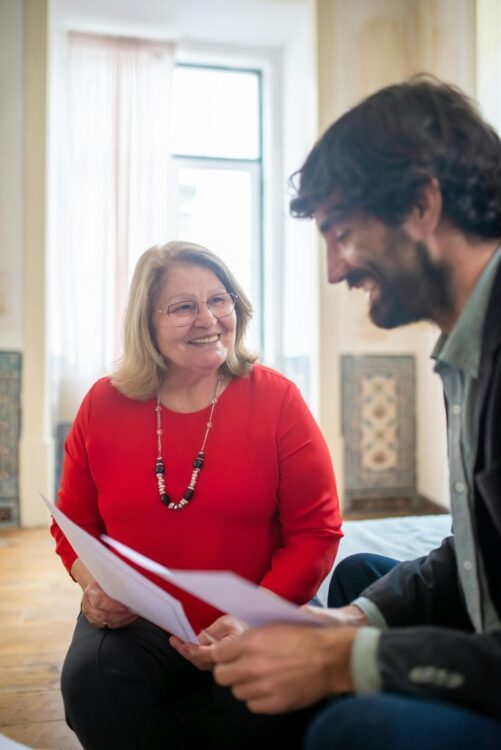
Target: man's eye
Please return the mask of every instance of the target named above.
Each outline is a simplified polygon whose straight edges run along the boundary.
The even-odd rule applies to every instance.
[[[341,243],[347,240],[349,236],[351,230],[347,229],[336,234],[335,237],[337,243]]]

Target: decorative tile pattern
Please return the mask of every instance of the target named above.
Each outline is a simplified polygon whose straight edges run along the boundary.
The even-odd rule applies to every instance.
[[[395,498],[395,505],[399,505],[398,498],[414,499],[416,495],[415,462],[415,362],[413,356],[399,355],[365,355],[361,356],[345,355],[342,359],[342,395],[346,501],[349,509],[351,501],[362,498],[384,498],[386,507],[390,498]]]
[[[20,352],[5,351],[0,353],[0,526],[13,525],[18,524],[19,514],[19,463],[20,409],[21,357]]]

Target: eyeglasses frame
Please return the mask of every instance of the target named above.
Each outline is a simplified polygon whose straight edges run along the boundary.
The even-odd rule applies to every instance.
[[[211,295],[211,297],[204,301],[194,302],[195,306],[195,311],[193,317],[185,323],[179,323],[171,322],[176,327],[184,327],[192,324],[198,315],[199,313],[199,304],[205,304],[213,317],[217,320],[222,319],[231,315],[235,309],[238,298],[238,295],[232,292],[225,292],[223,293]],[[212,310],[208,303],[212,297],[222,296],[224,294],[229,295],[233,301],[233,307],[231,311],[222,315],[216,315]],[[168,316],[171,321],[173,321],[172,315],[169,311],[169,308],[182,303],[183,299],[178,302],[174,303],[166,308],[156,308],[155,312],[157,312]]]

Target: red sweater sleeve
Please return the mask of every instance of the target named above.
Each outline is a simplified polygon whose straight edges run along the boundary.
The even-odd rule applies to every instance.
[[[327,446],[318,426],[295,385],[290,383],[285,396],[277,429],[277,450],[279,465],[279,512],[282,540],[272,559],[270,568],[261,581],[261,585],[290,600],[300,604],[307,602],[316,592],[320,584],[330,570],[336,555],[342,533],[338,497],[331,459]]]
[[[105,529],[98,510],[98,491],[93,479],[87,453],[87,429],[95,385],[84,398],[65,443],[63,470],[57,505],[69,518],[93,536],[98,537]],[[64,565],[69,572],[77,556],[56,522],[52,521],[50,531],[56,542],[56,552],[61,558]]]

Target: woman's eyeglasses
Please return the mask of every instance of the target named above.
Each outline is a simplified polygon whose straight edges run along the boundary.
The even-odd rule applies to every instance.
[[[237,295],[232,293],[227,292],[213,295],[204,302],[199,303],[194,301],[183,301],[174,303],[165,308],[158,308],[157,312],[168,315],[172,322],[176,326],[183,326],[191,324],[198,314],[199,310],[199,304],[206,304],[212,315],[217,319],[229,316],[235,308]]]

